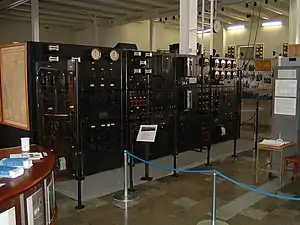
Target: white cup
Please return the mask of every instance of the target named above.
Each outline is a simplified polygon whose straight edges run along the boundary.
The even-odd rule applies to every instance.
[[[21,139],[21,150],[25,152],[30,151],[30,138],[28,137],[24,137],[22,138]]]

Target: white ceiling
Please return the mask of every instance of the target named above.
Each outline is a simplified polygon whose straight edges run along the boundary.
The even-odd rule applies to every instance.
[[[173,26],[178,26],[178,18],[179,0],[40,0],[40,21],[44,24],[54,24],[71,27],[77,29],[82,28],[92,23],[96,23],[101,26],[106,25],[110,26],[154,18],[157,22],[161,22],[169,24]],[[252,19],[245,16],[253,14],[255,19],[266,20],[287,20],[289,12],[289,0],[277,0],[276,4],[273,0],[256,0],[257,4],[254,8],[254,1],[234,0],[218,0],[217,8],[217,16],[221,21],[225,25],[231,24],[250,23]],[[30,0],[0,0],[0,19],[20,20],[29,21],[31,17]],[[205,14],[205,24],[208,25],[209,21],[209,14]],[[199,4],[199,10],[201,10],[202,1],[198,0]],[[209,9],[209,0],[206,0],[206,8]],[[201,20],[201,16],[199,16],[199,23]],[[248,8],[245,6],[248,1]]]

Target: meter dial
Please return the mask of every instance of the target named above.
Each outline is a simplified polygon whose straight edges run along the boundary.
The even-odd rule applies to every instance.
[[[119,58],[120,56],[118,52],[119,51],[113,50],[110,52],[110,57],[112,61],[117,61]]]
[[[95,48],[94,48],[91,53],[91,55],[94,60],[100,60],[102,55],[101,51],[99,50],[101,49]]]

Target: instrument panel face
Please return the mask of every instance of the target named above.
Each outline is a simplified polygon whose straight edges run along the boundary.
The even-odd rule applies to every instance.
[[[235,79],[236,74],[234,61],[220,59],[212,61],[214,72],[205,74],[194,73],[198,60],[165,53],[158,53],[142,51],[123,51],[118,49],[88,46],[62,45],[52,45],[41,43],[35,48],[36,59],[39,69],[37,73],[38,81],[38,111],[39,131],[44,143],[53,148],[58,157],[66,157],[68,162],[72,162],[75,155],[74,145],[76,141],[76,115],[78,115],[81,128],[80,134],[84,159],[84,166],[85,176],[122,166],[123,149],[132,149],[137,156],[144,157],[145,143],[136,143],[136,136],[141,124],[158,124],[157,140],[150,147],[150,158],[157,158],[174,153],[177,144],[179,151],[183,151],[211,145],[213,138],[211,134],[216,121],[230,130],[233,126],[234,117]],[[80,61],[75,71],[74,60]],[[73,165],[77,163],[67,163]]]

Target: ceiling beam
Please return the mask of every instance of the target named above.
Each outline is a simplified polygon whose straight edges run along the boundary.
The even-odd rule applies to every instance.
[[[41,21],[40,19],[40,24],[45,25],[52,25],[64,27],[73,28],[78,28],[81,26],[75,25],[73,24],[75,23],[62,22],[58,22],[50,20],[46,20],[42,19]],[[6,15],[0,14],[0,18],[3,19],[14,21],[19,21],[26,22],[30,23],[32,19],[24,17],[19,17],[8,15]]]
[[[289,12],[281,8],[279,8],[274,5],[273,5],[267,4],[269,5],[265,5],[264,9],[274,13],[278,15],[283,15],[281,16],[289,17]]]
[[[136,14],[136,10],[132,9],[122,9],[117,6],[113,7],[104,6],[97,4],[91,4],[87,3],[84,1],[76,1],[74,0],[70,1],[64,0],[66,1],[58,0],[47,0],[44,2],[51,3],[55,3],[57,7],[64,6],[70,6],[76,8],[82,8],[88,10],[92,10],[101,11],[109,13],[117,13],[121,15],[132,14]]]
[[[52,16],[40,15],[40,19],[47,20],[47,21],[52,20],[58,22],[66,22],[71,24],[71,23],[75,25],[78,24],[78,25],[82,25],[85,23],[79,20],[63,18]],[[6,13],[2,15],[7,15],[26,18],[31,18],[31,13],[27,13],[12,11],[13,10],[5,12]]]
[[[153,8],[154,9],[158,7],[163,8],[170,7],[171,5],[166,6],[161,6],[157,5],[155,6],[152,4],[150,4],[150,5],[145,2],[139,1],[136,2],[120,0],[108,0],[110,1],[104,0],[96,0],[92,1],[96,4],[98,3],[106,7],[116,7],[121,8],[125,10],[136,9],[134,10],[142,11],[149,10],[149,8]],[[149,2],[151,2],[150,0]]]
[[[246,17],[246,15],[251,15],[255,17],[260,17],[262,19],[271,17],[270,16],[270,15],[265,13],[263,4],[261,7],[261,11],[260,8],[260,6],[256,6],[254,9],[251,7],[245,8],[245,6],[243,5],[230,5],[225,7],[225,12],[230,11],[228,12],[234,11],[232,12],[240,13],[244,14],[244,17]],[[260,9],[260,13],[259,11]]]
[[[25,3],[29,1],[30,0],[2,0],[0,3],[0,11],[1,11],[13,8]]]
[[[80,15],[88,15],[99,18],[110,19],[116,18],[119,14],[110,13],[102,12],[98,10],[97,11],[93,10],[87,10],[83,9],[73,8],[70,6],[69,7],[65,6],[58,7],[54,4],[50,4],[41,2],[39,5],[40,10],[44,9],[47,10],[59,12],[64,13],[70,13]],[[28,7],[30,10],[30,4],[24,4],[24,6]]]
[[[74,19],[81,21],[87,21],[91,22],[93,21],[93,17],[89,15],[84,16],[82,15],[67,13],[63,13],[61,12],[48,10],[40,9],[39,12],[40,15],[52,16],[56,16],[61,18]],[[26,13],[31,13],[31,11],[29,8],[25,7],[17,7],[15,8],[9,11],[21,12]]]

